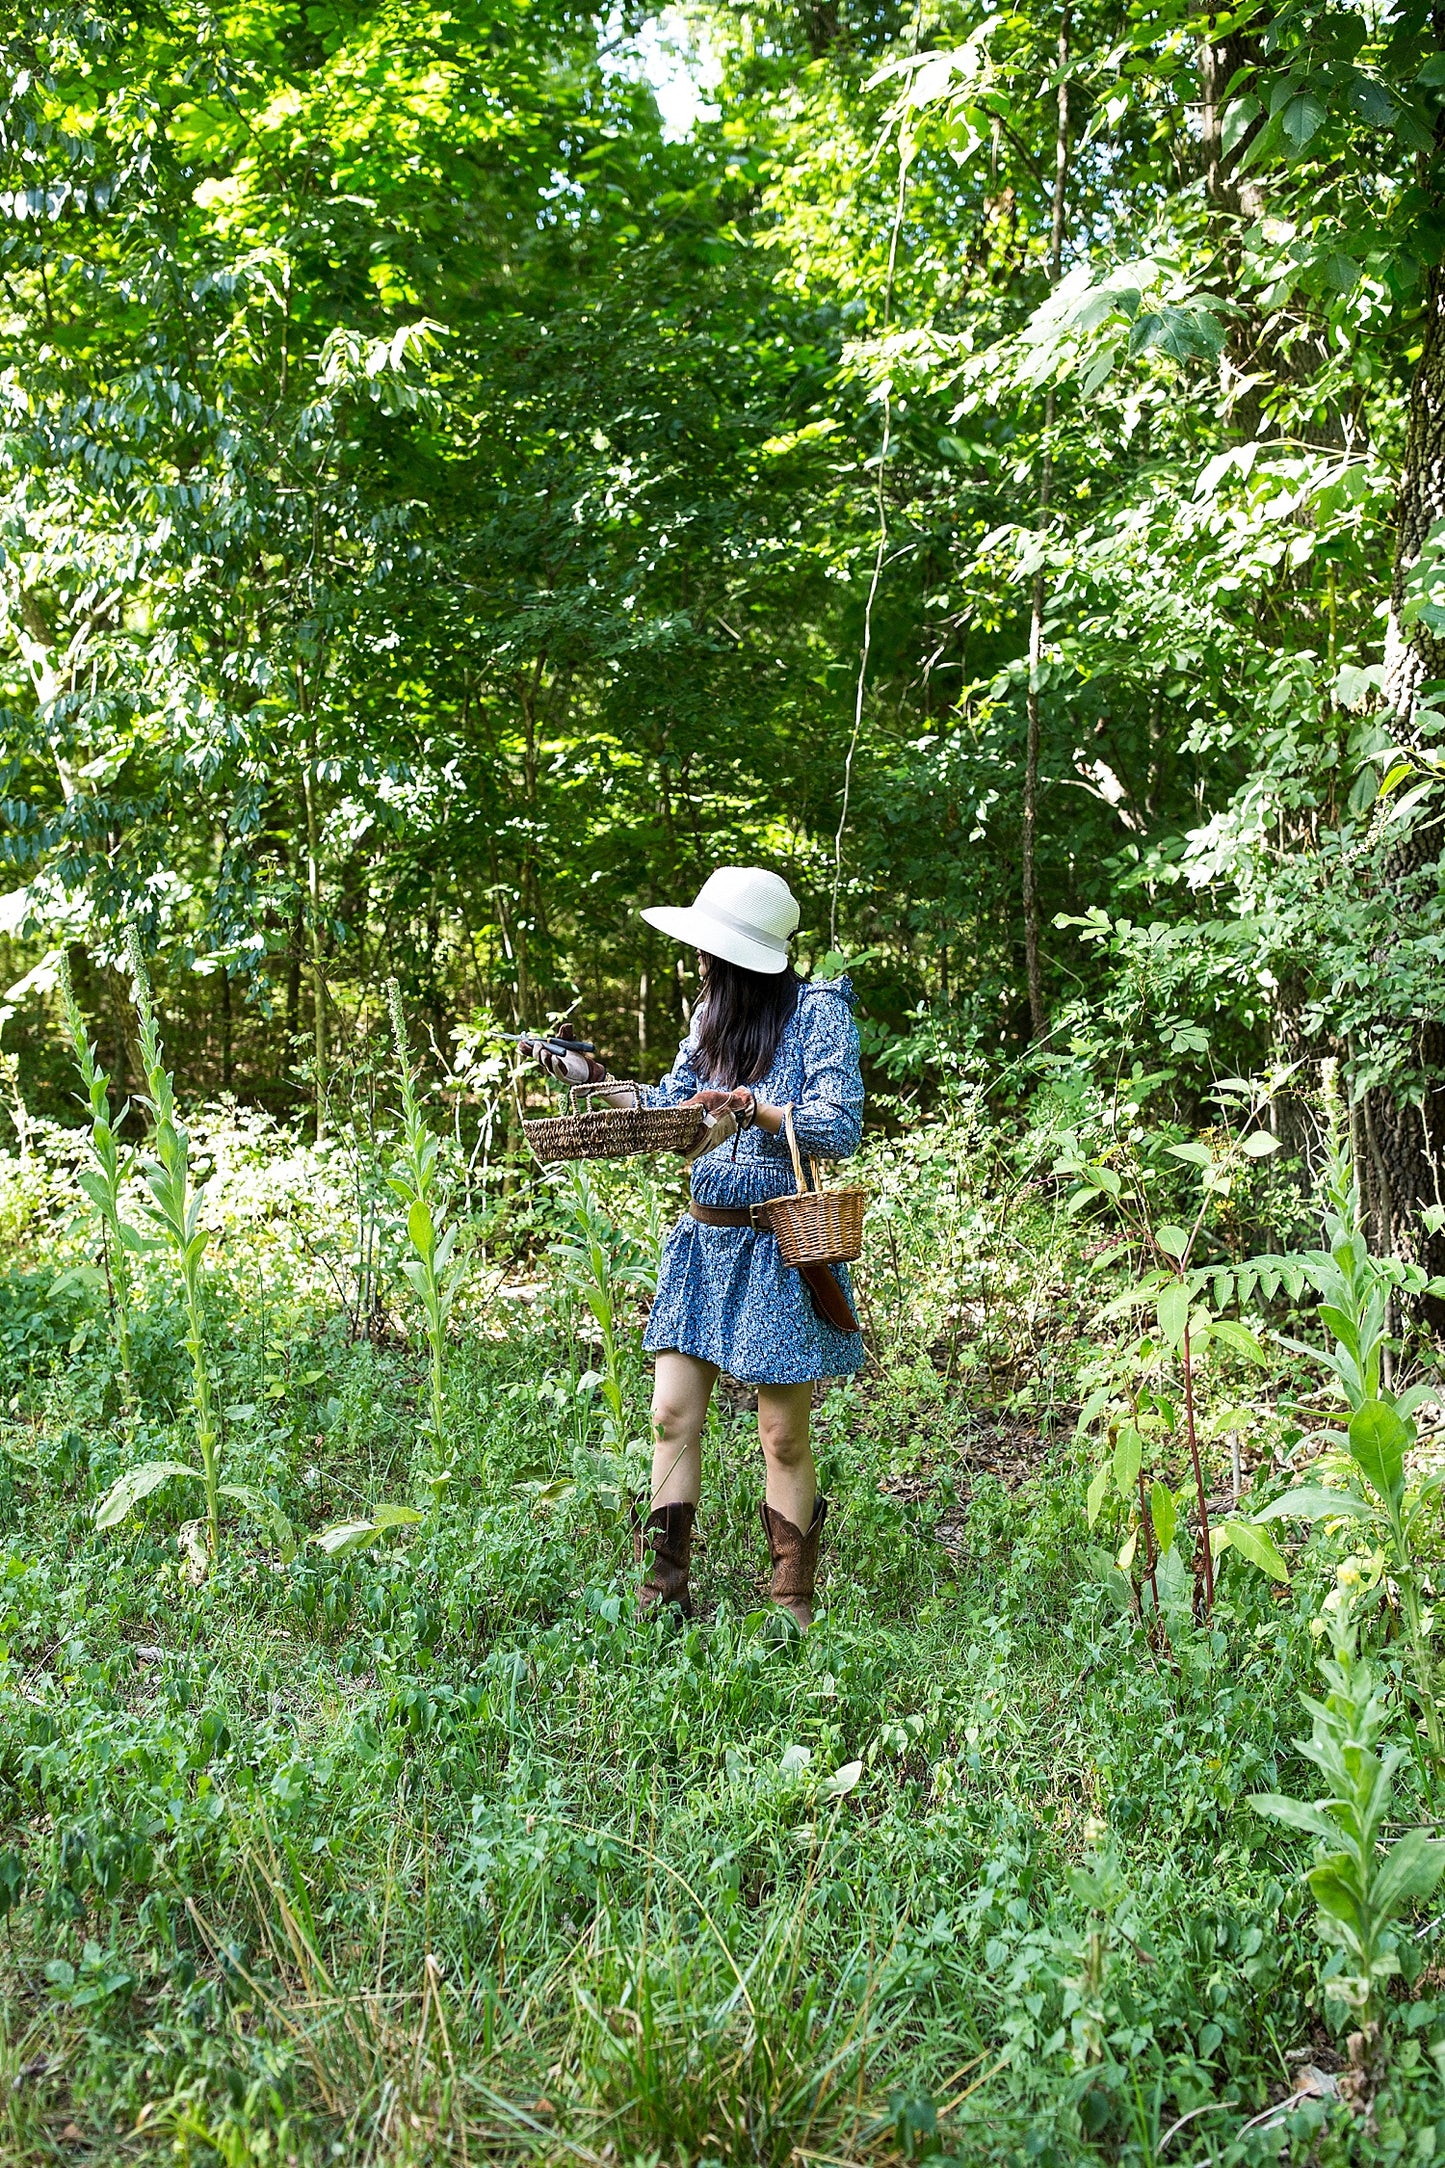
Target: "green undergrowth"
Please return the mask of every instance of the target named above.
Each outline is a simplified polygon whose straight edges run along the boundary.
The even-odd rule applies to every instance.
[[[96,1505],[127,1470],[185,1449],[192,1421],[183,1319],[164,1273],[142,1260],[126,1382],[106,1332],[104,1281],[71,1222],[32,1223],[0,1288],[0,1913],[0,2159],[269,2164],[573,2161],[669,2168],[950,2160],[975,2164],[1428,2162],[1445,2149],[1436,1935],[1427,1911],[1405,1921],[1378,2063],[1360,2107],[1324,2100],[1261,2126],[1301,2069],[1347,2063],[1298,1835],[1251,1810],[1248,1795],[1314,1796],[1296,1741],[1340,1538],[1276,1523],[1293,1571],[1286,1585],[1225,1550],[1213,1618],[1166,1634],[1119,1605],[1121,1509],[1086,1510],[1099,1455],[1086,1404],[1122,1359],[1098,1326],[1109,1251],[1035,1183],[1051,1145],[985,1140],[1006,1176],[988,1185],[920,1131],[873,1164],[877,1223],[858,1285],[875,1367],[821,1399],[815,1430],[830,1514],[820,1621],[805,1641],[765,1605],[756,1420],[734,1393],[709,1418],[693,1622],[633,1619],[630,1502],[645,1463],[645,1386],[635,1306],[669,1201],[601,1175],[590,1203],[609,1263],[610,1343],[593,1327],[584,1250],[563,1251],[565,1193],[534,1195],[528,1247],[500,1266],[473,1256],[468,1307],[453,1320],[438,1421],[431,1356],[380,1313],[373,1343],[317,1276],[327,1162],[285,1185],[266,1149],[212,1143],[217,1255],[206,1318],[227,1477],[270,1502],[296,1548],[230,1508],[212,1556],[196,1483],[172,1482],[102,1531]],[[1261,1379],[1224,1347],[1199,1374],[1199,1424],[1215,1493],[1232,1480],[1225,1428],[1243,1426],[1258,1497],[1290,1482],[1284,1372]],[[1400,1826],[1434,1825],[1422,1771],[1410,1758],[1397,1776]],[[1177,1433],[1156,1464],[1187,1506],[1188,1465]],[[1387,1632],[1379,1656],[1395,1709],[1401,1657]]]
[[[199,1586],[172,1509],[150,1502],[116,1535],[94,1531],[94,1501],[138,1444],[104,1377],[75,1358],[6,1437],[3,1738],[9,1912],[2,2087],[5,2156],[262,2161],[513,2159],[769,2162],[947,2156],[973,2161],[1276,2159],[1280,2133],[1234,2134],[1288,2082],[1293,2051],[1322,2052],[1318,1949],[1287,1845],[1242,1802],[1299,1774],[1281,1704],[1310,1666],[1308,1574],[1283,1593],[1228,1560],[1213,1634],[1178,1672],[1086,1571],[1082,1468],[1063,1427],[1019,1488],[966,1474],[948,1400],[918,1380],[912,1480],[893,1481],[908,1378],[835,1391],[819,1417],[824,1482],[832,1500],[825,1617],[803,1642],[762,1611],[757,1436],[747,1413],[722,1413],[710,1433],[697,1623],[631,1622],[629,1534],[615,1465],[588,1445],[567,1347],[542,1320],[462,1351],[449,1408],[459,1447],[445,1508],[413,1531],[338,1560],[231,1540]],[[426,1458],[415,1359],[319,1337],[230,1359],[228,1446],[305,1527],[356,1509]],[[1295,2118],[1296,2158],[1431,2158],[1439,2096],[1428,1977],[1406,1988],[1393,2071],[1365,2141],[1344,2109]]]

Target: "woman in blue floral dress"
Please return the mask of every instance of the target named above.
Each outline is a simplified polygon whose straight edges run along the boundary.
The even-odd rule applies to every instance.
[[[643,1094],[654,1107],[697,1103],[713,1116],[732,1115],[725,1142],[693,1160],[690,1209],[667,1238],[644,1345],[655,1355],[654,1446],[649,1511],[637,1521],[638,1558],[649,1560],[639,1599],[642,1609],[669,1603],[691,1616],[689,1569],[693,1527],[701,1489],[701,1438],[712,1388],[720,1371],[756,1386],[767,1485],[761,1514],[772,1560],[772,1597],[808,1627],[827,1501],[819,1496],[809,1434],[813,1383],[822,1378],[854,1373],[865,1361],[846,1267],[822,1268],[818,1291],[782,1263],[773,1233],[751,1225],[748,1208],[796,1187],[783,1117],[790,1107],[800,1153],[822,1160],[845,1159],[859,1146],[863,1095],[849,981],[804,983],[791,968],[786,945],[798,922],[798,906],[782,879],[756,868],[723,868],[711,876],[691,908],[647,910],[643,916],[666,933],[697,947],[705,989],[669,1076]]]

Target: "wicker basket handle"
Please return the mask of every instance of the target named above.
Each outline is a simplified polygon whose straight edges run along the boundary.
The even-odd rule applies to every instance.
[[[808,1189],[794,1127],[792,1103],[785,1103],[782,1109],[783,1127],[793,1165],[798,1195],[807,1194]]]
[[[570,1097],[574,1105],[598,1094],[622,1091],[640,1092],[642,1088],[639,1084],[630,1080],[618,1079],[611,1077],[571,1087]],[[634,1099],[633,1106],[641,1105],[640,1100]]]

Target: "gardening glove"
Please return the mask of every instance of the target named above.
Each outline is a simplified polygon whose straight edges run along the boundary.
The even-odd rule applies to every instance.
[[[607,1076],[606,1065],[595,1057],[571,1050],[564,1050],[548,1042],[537,1040],[522,1040],[522,1051],[532,1056],[546,1072],[558,1080],[574,1085],[600,1081]]]
[[[700,1125],[696,1140],[682,1155],[689,1166],[693,1161],[716,1149],[734,1135],[737,1126],[735,1118],[727,1103],[729,1095],[718,1092],[700,1092],[681,1104],[688,1107],[697,1106]]]

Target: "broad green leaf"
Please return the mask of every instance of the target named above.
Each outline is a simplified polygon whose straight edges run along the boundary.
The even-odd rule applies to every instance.
[[[255,1518],[271,1529],[276,1538],[283,1561],[289,1561],[295,1554],[297,1546],[291,1522],[282,1509],[262,1493],[246,1485],[223,1484],[218,1486],[220,1494],[234,1500]]]
[[[425,1516],[420,1510],[404,1505],[384,1502],[375,1507],[372,1518],[379,1529],[416,1525],[422,1522]]]
[[[1270,1535],[1262,1528],[1242,1519],[1231,1519],[1218,1524],[1211,1530],[1212,1544],[1216,1551],[1228,1546],[1272,1578],[1287,1583],[1290,1577],[1287,1565]]]
[[[1429,1837],[1425,1830],[1417,1828],[1409,1831],[1392,1846],[1377,1869],[1371,1892],[1375,1908],[1388,1916],[1431,1895],[1445,1871],[1445,1842]]]
[[[1163,1291],[1159,1298],[1157,1310],[1160,1333],[1169,1345],[1176,1348],[1182,1344],[1190,1313],[1190,1290],[1184,1281],[1176,1281]]]
[[[1256,1525],[1266,1521],[1289,1518],[1316,1521],[1339,1517],[1371,1520],[1376,1517],[1375,1510],[1369,1503],[1352,1492],[1334,1489],[1321,1485],[1303,1484],[1275,1499],[1251,1516]]]
[[[1177,1532],[1177,1508],[1172,1494],[1165,1484],[1156,1479],[1151,1485],[1149,1495],[1150,1517],[1159,1551],[1167,1553],[1173,1549]]]
[[[1207,1147],[1197,1141],[1168,1146],[1170,1154],[1189,1164],[1205,1169],[1211,1168],[1214,1164],[1214,1157]]]
[[[1326,115],[1326,107],[1320,99],[1311,93],[1303,92],[1291,99],[1284,108],[1281,118],[1284,131],[1296,152],[1302,151],[1322,124]]]
[[[373,1520],[363,1519],[335,1525],[317,1533],[310,1540],[329,1557],[343,1555],[375,1541],[380,1532]]]
[[[832,1775],[824,1779],[819,1788],[821,1797],[838,1799],[845,1796],[853,1790],[861,1779],[864,1767],[862,1760],[854,1760],[840,1766]]]
[[[119,1477],[97,1507],[95,1521],[98,1528],[109,1528],[118,1525],[139,1501],[173,1478],[201,1479],[198,1468],[171,1460],[144,1463]]]
[[[1347,1853],[1337,1852],[1309,1867],[1305,1877],[1321,1909],[1357,1933],[1363,1925],[1364,1912],[1356,1864]]]
[[[1188,1244],[1188,1233],[1180,1226],[1171,1223],[1167,1223],[1155,1229],[1155,1238],[1158,1245],[1166,1254],[1179,1261],[1184,1257]]]
[[[1111,1387],[1107,1384],[1095,1389],[1084,1402],[1076,1422],[1074,1435],[1076,1440],[1084,1437],[1095,1420],[1107,1404],[1111,1396]],[[590,1374],[595,1382],[600,1373]]]
[[[414,1248],[422,1258],[430,1258],[434,1243],[434,1232],[431,1212],[424,1201],[416,1198],[409,1208],[407,1220],[408,1236]]]
[[[1230,1319],[1215,1319],[1212,1328],[1213,1336],[1237,1353],[1262,1366],[1267,1366],[1268,1356],[1258,1338],[1241,1323]]]
[[[1244,1155],[1251,1159],[1264,1159],[1281,1149],[1279,1140],[1268,1131],[1258,1130],[1250,1133],[1243,1141],[1241,1148]]]
[[[1410,1440],[1409,1428],[1389,1404],[1375,1400],[1368,1401],[1356,1411],[1349,1424],[1349,1450],[1356,1463],[1377,1492],[1392,1503],[1398,1502],[1404,1486],[1403,1453]]]
[[[1086,1511],[1087,1523],[1090,1528],[1094,1526],[1108,1490],[1111,1477],[1111,1467],[1107,1462],[1097,1470],[1088,1487],[1086,1498]]]
[[[1158,1587],[1161,1608],[1171,1637],[1190,1632],[1192,1625],[1193,1579],[1176,1545],[1161,1553],[1156,1563],[1154,1578]]]
[[[1133,1498],[1142,1459],[1142,1440],[1133,1425],[1123,1424],[1119,1429],[1113,1459],[1113,1476],[1120,1495],[1126,1502]]]
[[[1285,1795],[1275,1794],[1247,1795],[1247,1803],[1258,1813],[1320,1838],[1332,1845],[1339,1844],[1340,1828],[1319,1808]]]

